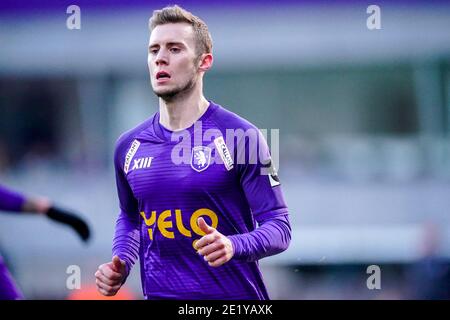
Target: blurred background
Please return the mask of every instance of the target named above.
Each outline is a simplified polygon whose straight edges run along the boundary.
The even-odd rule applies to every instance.
[[[118,209],[112,159],[115,141],[121,133],[141,122],[157,110],[158,103],[151,89],[147,68],[148,20],[154,10],[176,2],[199,16],[208,24],[214,43],[214,68],[205,76],[205,92],[207,97],[246,118],[262,129],[280,129],[280,176],[291,216],[293,236],[290,248],[282,254],[263,259],[260,263],[272,299],[449,299],[450,208],[450,4],[446,1],[314,1],[188,1],[136,0],[131,4],[124,0],[26,1],[1,0],[0,5],[0,183],[32,195],[44,195],[67,207],[77,210],[93,226],[94,238],[88,246],[82,245],[74,233],[65,228],[38,217],[0,214],[0,251],[27,299],[62,299],[79,297],[81,291],[89,291],[97,266],[111,259],[111,246]],[[81,266],[82,290],[69,290],[66,286],[69,265]],[[138,265],[125,285],[131,298],[142,299]],[[381,289],[369,290],[367,267],[375,264],[381,269]],[[80,29],[67,29],[68,5],[79,5],[81,16]],[[369,30],[367,7],[374,4],[380,7],[381,29]]]

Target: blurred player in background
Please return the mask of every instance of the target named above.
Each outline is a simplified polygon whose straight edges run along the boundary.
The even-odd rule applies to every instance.
[[[140,125],[122,135],[117,142],[114,161],[120,208],[120,213],[116,223],[112,261],[101,265],[95,274],[98,290],[106,296],[115,295],[125,281],[135,261],[140,258],[142,290],[146,299],[269,299],[258,264],[259,259],[285,251],[290,243],[291,233],[288,211],[266,142],[256,127],[247,121],[203,96],[203,75],[213,66],[212,41],[206,25],[202,20],[176,5],[155,11],[150,21],[150,37],[148,50],[148,64],[153,91],[159,98],[159,111]],[[259,148],[260,161],[235,162],[239,150],[245,153],[246,160],[256,156],[249,141],[244,138],[238,139],[231,150],[224,141],[228,129],[254,132]],[[174,163],[174,151],[178,148],[179,137],[173,140],[177,135],[187,136],[187,163]],[[206,131],[215,133],[207,143],[192,141],[191,136],[197,134],[203,137]],[[211,162],[212,154],[222,161]],[[266,169],[272,174],[261,174]]]
[[[32,213],[42,215],[60,223],[66,224],[74,229],[84,242],[90,238],[90,230],[87,224],[81,219],[74,214],[54,206],[50,200],[42,197],[29,197],[0,185],[0,211],[15,212],[21,212]],[[10,273],[6,267],[1,256],[0,257],[0,300],[10,300],[23,299],[24,297],[15,283]]]
[[[436,222],[431,221],[427,221],[422,224],[421,245],[419,259],[410,265],[406,270],[406,282],[408,291],[406,296],[408,299],[425,300],[450,300],[450,260],[442,254],[442,246],[444,241],[443,232],[440,225]]]

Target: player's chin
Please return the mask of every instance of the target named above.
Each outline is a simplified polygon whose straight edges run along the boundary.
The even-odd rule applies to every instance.
[[[171,96],[175,94],[176,94],[176,90],[173,89],[168,86],[164,86],[156,84],[157,85],[153,85],[153,90],[154,92],[158,97]]]

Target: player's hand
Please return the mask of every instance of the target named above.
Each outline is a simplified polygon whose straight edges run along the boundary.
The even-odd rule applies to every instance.
[[[50,200],[46,198],[42,197],[29,197],[27,198],[26,198],[24,203],[22,207],[23,212],[43,214],[46,215],[49,210],[52,206],[52,204]]]
[[[198,225],[202,231],[206,233],[195,245],[195,247],[198,251],[198,254],[202,255],[209,265],[213,267],[218,267],[229,261],[234,255],[234,250],[231,241],[224,235],[219,232],[214,228],[208,225],[207,224],[204,219],[200,217],[197,221]]]
[[[98,269],[95,274],[97,288],[100,293],[106,296],[114,296],[118,291],[122,285],[126,277],[126,270],[125,261],[121,260],[118,256],[114,256],[111,262],[100,265]]]
[[[50,207],[46,213],[47,217],[53,220],[67,225],[74,229],[83,241],[87,241],[90,236],[90,230],[86,222],[75,214],[66,210],[54,206]]]

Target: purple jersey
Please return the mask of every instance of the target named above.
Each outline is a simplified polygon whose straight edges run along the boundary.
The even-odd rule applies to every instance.
[[[285,250],[290,240],[290,228],[287,209],[276,174],[261,174],[262,169],[270,167],[270,156],[267,144],[255,126],[231,112],[212,102],[196,124],[185,130],[173,133],[159,124],[159,112],[137,127],[122,135],[117,142],[115,154],[115,167],[120,209],[113,246],[113,254],[118,255],[126,262],[128,271],[139,256],[140,261],[143,292],[146,299],[269,299],[258,264],[258,259]],[[235,252],[233,259],[219,267],[212,267],[197,253],[192,245],[205,234],[197,225],[198,217],[203,217],[207,223],[231,239]],[[250,140],[242,136],[225,141],[228,133],[237,129],[242,131],[253,130],[259,144],[257,149],[252,148]],[[256,163],[254,158],[256,154],[260,155]]]

